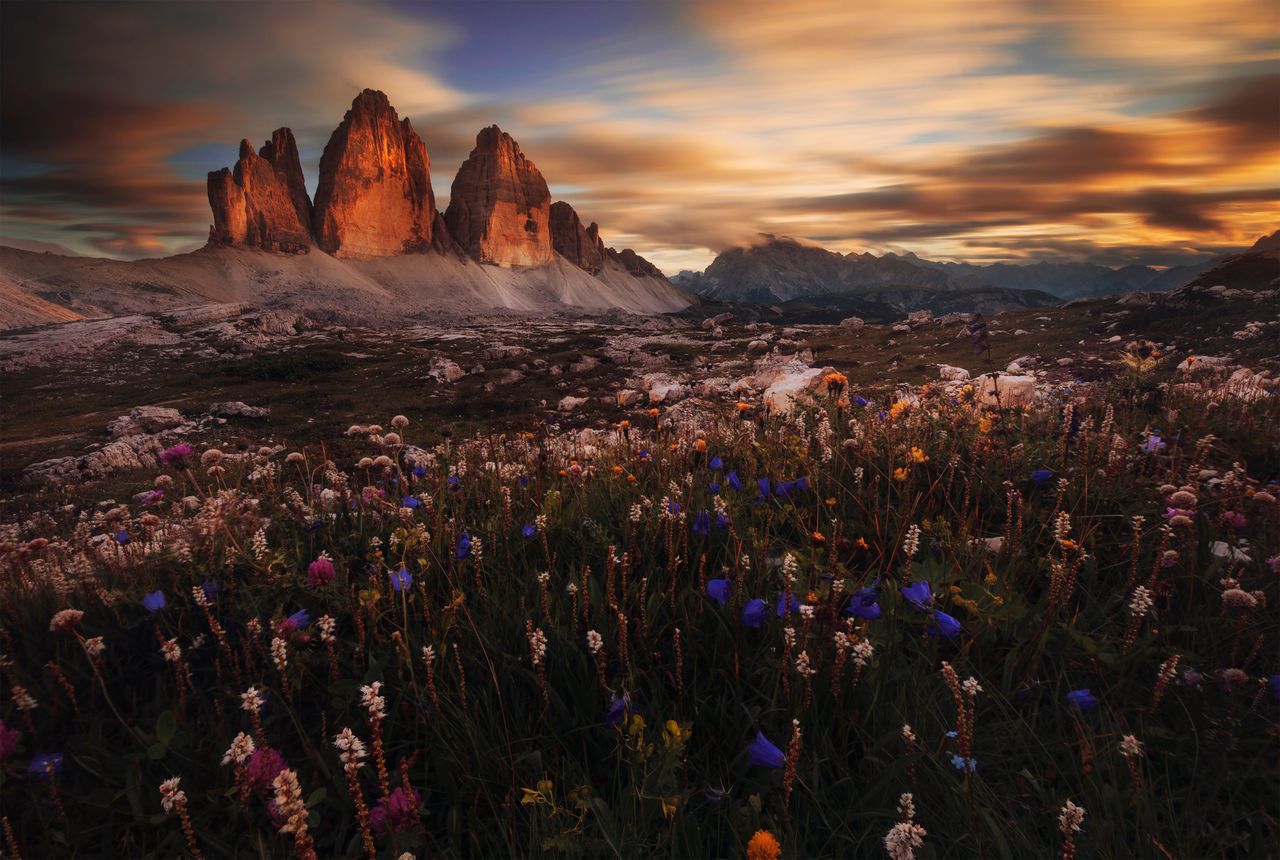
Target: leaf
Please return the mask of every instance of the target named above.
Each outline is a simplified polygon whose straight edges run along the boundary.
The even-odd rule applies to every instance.
[[[162,712],[157,720],[155,732],[160,743],[167,747],[172,741],[176,733],[177,727],[176,720],[172,711],[167,710]]]
[[[327,796],[327,789],[323,787],[319,787],[312,792],[308,797],[305,803],[306,808],[311,808],[323,803]]]
[[[161,743],[157,743],[150,746],[147,752],[148,758],[158,761],[164,758],[168,750],[167,746]]]

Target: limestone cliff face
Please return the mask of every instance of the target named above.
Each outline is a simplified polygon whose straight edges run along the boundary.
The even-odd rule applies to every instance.
[[[598,233],[598,226],[594,223],[585,228],[576,212],[567,202],[557,201],[550,206],[550,226],[553,249],[559,254],[591,274],[598,274],[603,265],[604,255],[604,247]]]
[[[526,159],[515,140],[494,125],[479,132],[474,148],[454,179],[445,220],[452,238],[467,255],[480,262],[503,265],[534,266],[545,264],[554,260],[550,226],[550,195],[546,182],[534,164]]]
[[[649,277],[666,278],[661,270],[643,257],[637,254],[631,249],[625,249],[618,251],[612,248],[608,248],[604,250],[606,257],[614,260],[624,267],[629,273],[636,277]]]
[[[377,257],[429,250],[432,245],[436,212],[426,147],[407,118],[401,120],[383,92],[367,89],[359,94],[326,145],[321,160],[313,219],[313,233],[320,248],[339,257]]]
[[[210,232],[210,243],[255,248],[277,252],[296,253],[305,251],[312,243],[310,229],[312,205],[307,195],[296,144],[292,133],[287,127],[274,131],[272,138],[256,154],[248,140],[242,140],[239,159],[233,170],[224,169],[208,174],[207,190],[214,220]]]

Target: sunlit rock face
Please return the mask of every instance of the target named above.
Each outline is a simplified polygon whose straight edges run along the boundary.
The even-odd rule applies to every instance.
[[[551,262],[554,256],[550,223],[550,193],[543,177],[534,164],[525,157],[515,140],[494,125],[479,132],[474,148],[454,179],[445,219],[452,238],[466,254],[479,262],[512,266],[537,266]]]
[[[426,147],[407,118],[401,120],[383,92],[367,89],[359,94],[326,145],[321,159],[313,220],[315,240],[320,248],[339,257],[369,258],[430,250],[436,213]]]
[[[597,275],[603,266],[604,254],[604,247],[598,233],[598,226],[594,223],[585,228],[576,212],[567,202],[557,201],[550,207],[550,226],[553,247],[556,252],[587,272]]]
[[[312,243],[310,229],[312,207],[306,191],[296,143],[289,128],[279,128],[256,154],[248,139],[241,142],[239,159],[232,170],[224,168],[208,175],[208,195],[214,221],[210,231],[210,244],[249,247],[278,252],[295,253],[305,251]]]

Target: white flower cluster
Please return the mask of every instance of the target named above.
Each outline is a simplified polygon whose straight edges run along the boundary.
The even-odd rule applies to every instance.
[[[541,628],[533,628],[529,635],[530,653],[534,666],[538,666],[542,665],[545,659],[547,644],[547,640],[545,635]]]
[[[1086,814],[1085,809],[1074,804],[1071,800],[1067,800],[1062,807],[1059,817],[1059,824],[1060,832],[1064,835],[1081,831],[1081,826]]]
[[[222,758],[222,764],[225,766],[233,763],[239,766],[244,766],[248,761],[256,749],[256,745],[251,736],[241,731],[233,740]]]
[[[908,560],[913,559],[918,551],[921,535],[920,527],[916,524],[912,524],[908,529],[905,537],[902,549]]]
[[[381,681],[375,681],[360,688],[361,702],[368,710],[372,718],[380,719],[385,716],[385,698],[378,693],[383,685]]]
[[[586,638],[589,651],[593,655],[598,655],[604,646],[604,642],[600,633],[594,629],[587,631]]]
[[[161,803],[166,814],[174,814],[175,809],[183,807],[188,802],[184,791],[179,788],[181,777],[173,777],[162,782],[159,787],[162,796]]]
[[[163,642],[161,646],[161,652],[165,661],[175,664],[180,662],[182,658],[182,650],[178,643],[176,638],[172,638]]]
[[[336,619],[328,615],[322,615],[317,622],[317,626],[319,638],[321,642],[327,644],[335,641]]]
[[[339,758],[347,772],[351,773],[358,769],[362,760],[367,756],[365,745],[349,727],[345,727],[342,731],[335,736],[334,744],[339,752]]]
[[[1146,615],[1153,605],[1153,600],[1149,589],[1145,586],[1140,585],[1134,588],[1133,595],[1128,607],[1130,612],[1135,616],[1140,618]]]

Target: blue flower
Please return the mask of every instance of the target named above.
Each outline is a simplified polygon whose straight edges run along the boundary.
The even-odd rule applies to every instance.
[[[122,530],[114,535],[114,538],[119,545],[125,545],[131,542],[131,537],[128,532]]]
[[[619,698],[615,696],[612,700],[606,714],[606,722],[613,727],[617,727],[622,724],[627,717],[633,712],[631,700],[629,694]]]
[[[736,471],[730,471],[727,476],[727,482],[734,491],[740,491],[742,486],[741,481]]]
[[[918,609],[926,609],[932,600],[932,594],[930,582],[925,581],[919,581],[900,588],[903,597]]]
[[[868,620],[878,619],[883,612],[877,601],[878,594],[874,588],[866,587],[853,594],[849,604],[844,611],[848,614]]]
[[[678,514],[681,510],[681,506],[678,501],[674,500],[670,500],[667,507],[668,513],[673,514]]]
[[[396,593],[400,592],[411,585],[413,581],[413,577],[407,569],[403,566],[398,570],[390,573],[390,582],[391,586]]]
[[[1272,674],[1269,679],[1270,687],[1275,698],[1280,699],[1280,674]]]
[[[450,475],[447,479],[447,488],[452,491],[458,489],[460,485],[460,480],[457,475]]]
[[[965,758],[956,754],[951,754],[951,764],[958,770],[963,770],[972,773],[976,771],[977,763],[976,758]]]
[[[1043,485],[1048,480],[1054,476],[1054,472],[1049,469],[1043,468],[1034,471],[1031,473],[1031,477],[1037,486]]]
[[[533,524],[526,524],[522,529],[522,535],[527,539],[533,538],[537,533],[537,527]]]
[[[1086,712],[1095,708],[1098,704],[1098,700],[1091,692],[1090,688],[1084,688],[1071,691],[1066,696],[1067,700],[1071,707],[1081,712]]]
[[[1140,447],[1141,451],[1148,454],[1155,454],[1167,446],[1158,433],[1153,432],[1148,435]]]
[[[412,471],[413,475],[418,478],[423,478],[426,474],[426,468],[420,465],[415,467]]]
[[[404,496],[402,499],[402,507],[412,509],[418,508],[422,503],[420,499],[415,496]]]
[[[721,513],[717,515],[715,524],[717,529],[722,531],[727,529],[729,527],[731,520],[726,514]]]
[[[799,609],[799,602],[794,595],[786,592],[780,592],[778,598],[776,605],[776,616],[781,617],[787,612],[796,613]]]
[[[141,602],[143,607],[152,613],[157,612],[165,607],[167,603],[167,599],[163,591],[158,590],[145,594]]]
[[[927,628],[927,632],[950,639],[958,636],[961,630],[961,624],[956,618],[935,609],[931,614],[930,622]]]
[[[692,531],[697,534],[704,536],[709,534],[711,527],[711,520],[709,511],[700,511],[695,516],[692,525]]]
[[[757,737],[752,741],[747,750],[750,764],[756,766],[762,766],[777,769],[782,768],[785,763],[785,756],[783,752],[766,738],[762,732],[758,732]]]
[[[714,495],[718,495],[721,489],[720,484],[712,482],[708,486],[708,490],[709,494]]]
[[[768,618],[768,607],[764,600],[756,598],[749,601],[744,605],[742,613],[742,621],[745,626],[755,629],[760,627],[763,622]]]
[[[956,739],[958,736],[957,732],[953,730],[954,731],[948,731],[945,736],[950,739]]]
[[[211,580],[206,580],[201,586],[205,596],[208,600],[212,602],[217,600],[221,590],[221,584]]]
[[[853,397],[853,401],[857,406],[862,407],[866,407],[871,403],[867,399],[859,395]]]
[[[708,580],[706,587],[707,594],[717,601],[721,606],[725,606],[730,594],[730,583],[728,579],[720,578]]]
[[[527,488],[530,482],[527,476],[521,475],[518,480],[518,483],[521,488]]]
[[[459,559],[464,559],[470,557],[472,550],[472,540],[468,532],[463,531],[457,539],[455,555]]]
[[[806,475],[802,475],[790,482],[790,488],[801,491],[808,491],[810,488],[810,483]]]
[[[64,762],[63,753],[42,753],[34,756],[31,760],[27,769],[27,774],[43,779],[48,779],[51,773],[60,774],[63,770]]]
[[[723,460],[718,456],[713,456],[710,461],[710,468],[714,471],[721,471],[723,468]]]
[[[287,622],[291,624],[295,630],[299,630],[303,629],[309,624],[310,618],[309,612],[305,609],[301,609],[288,617]]]
[[[757,479],[759,490],[757,501],[762,501],[770,495],[771,487],[771,483],[769,478],[768,477]]]

